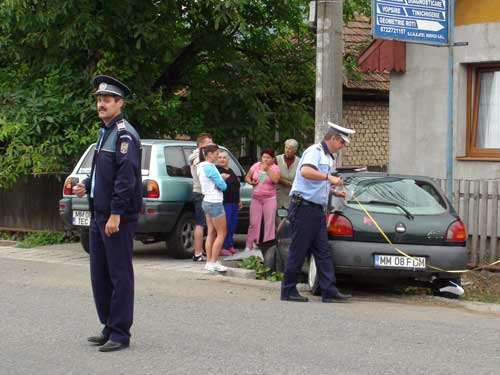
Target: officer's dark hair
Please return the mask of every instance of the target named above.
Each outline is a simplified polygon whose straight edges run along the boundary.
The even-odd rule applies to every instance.
[[[210,153],[217,151],[219,149],[218,145],[214,144],[209,144],[201,149],[204,157],[205,157],[205,159],[209,152]]]
[[[212,135],[209,133],[200,133],[197,138],[197,146],[201,146],[199,145],[206,139],[212,139]]]
[[[261,152],[260,156],[262,157],[264,154],[268,154],[269,155],[273,158],[275,158],[275,154],[274,150],[270,147],[264,147]]]

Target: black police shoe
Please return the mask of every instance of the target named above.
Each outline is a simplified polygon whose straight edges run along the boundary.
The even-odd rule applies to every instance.
[[[100,345],[104,345],[108,340],[105,336],[101,334],[101,335],[92,336],[87,338],[87,341],[91,342],[93,344]]]
[[[121,350],[126,348],[130,345],[127,343],[123,343],[117,342],[110,340],[108,340],[104,345],[99,348],[99,351],[104,352],[108,352]]]
[[[281,296],[281,300],[285,301],[300,302],[308,302],[308,298],[303,296],[299,294],[295,294],[297,295]]]
[[[344,294],[340,292],[339,291],[336,295],[329,297],[323,297],[322,300],[323,303],[337,303],[348,302],[348,301],[352,296],[349,294]]]

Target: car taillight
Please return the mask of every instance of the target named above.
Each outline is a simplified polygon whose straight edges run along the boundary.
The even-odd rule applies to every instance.
[[[159,198],[160,194],[159,191],[159,187],[156,181],[152,180],[147,180],[146,183],[146,197],[149,198]]]
[[[337,236],[353,236],[353,228],[351,222],[345,217],[341,215],[334,213],[336,214],[327,214],[327,230],[329,234]]]
[[[448,228],[446,236],[446,241],[466,241],[466,231],[464,223],[460,220],[457,220],[451,224]]]
[[[79,182],[79,179],[74,177],[69,177],[65,180],[63,194],[66,195],[71,195],[73,194],[72,189],[73,186]]]

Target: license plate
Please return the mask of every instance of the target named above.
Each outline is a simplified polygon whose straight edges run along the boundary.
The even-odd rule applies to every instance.
[[[392,268],[415,269],[426,269],[426,257],[413,257],[411,258],[403,256],[389,255],[374,255],[374,263],[375,267]]]
[[[72,221],[73,225],[82,226],[90,226],[90,223],[91,215],[90,211],[82,211],[76,210],[72,213],[73,217]]]

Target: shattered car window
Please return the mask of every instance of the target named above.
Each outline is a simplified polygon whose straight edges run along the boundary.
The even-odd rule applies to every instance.
[[[349,180],[349,184],[345,187],[348,195],[345,203],[350,207],[357,209],[361,209],[359,205],[354,198],[360,201],[370,212],[397,213],[408,212],[414,215],[431,215],[443,213],[447,210],[446,203],[440,194],[430,182],[414,179],[391,177],[354,177]]]

